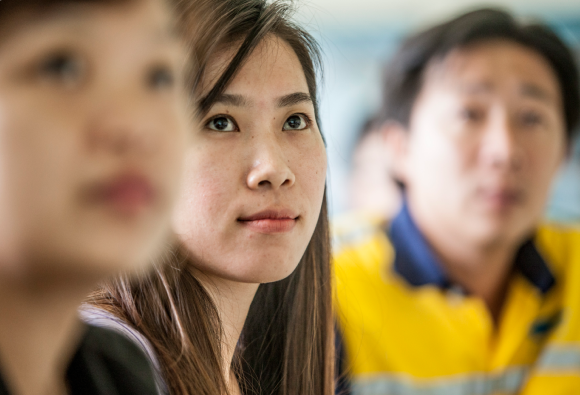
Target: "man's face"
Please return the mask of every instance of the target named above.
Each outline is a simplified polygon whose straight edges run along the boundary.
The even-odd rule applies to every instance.
[[[424,83],[413,108],[400,166],[412,211],[419,224],[453,235],[466,242],[488,245],[496,243],[518,243],[527,237],[541,218],[553,178],[565,156],[566,144],[562,97],[556,75],[546,60],[536,52],[518,44],[500,40],[490,41],[453,51],[442,60],[431,65],[426,72]]]

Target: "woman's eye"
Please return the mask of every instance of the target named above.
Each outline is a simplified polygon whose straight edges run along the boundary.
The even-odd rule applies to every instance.
[[[83,62],[77,57],[69,53],[57,53],[47,57],[43,60],[41,62],[38,68],[38,72],[41,78],[70,85],[76,83],[81,80],[83,71]]]
[[[149,73],[148,83],[151,88],[156,89],[171,88],[174,84],[174,73],[168,68],[163,67],[156,68]]]
[[[295,115],[290,116],[286,121],[283,127],[283,130],[302,130],[308,127],[308,122],[304,115],[295,114]]]
[[[236,128],[234,122],[230,119],[227,117],[221,116],[212,119],[208,122],[207,126],[208,128],[216,131],[225,132],[235,131]]]
[[[483,119],[484,115],[483,111],[478,110],[473,108],[462,108],[460,112],[460,116],[464,121],[473,122],[477,122]]]
[[[542,122],[542,117],[538,114],[535,112],[524,112],[521,116],[521,121],[524,126],[532,127],[535,126],[540,125]]]

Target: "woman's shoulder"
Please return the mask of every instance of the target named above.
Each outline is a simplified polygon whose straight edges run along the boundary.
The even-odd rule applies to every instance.
[[[167,393],[165,383],[161,376],[161,371],[159,363],[152,344],[137,330],[122,319],[105,310],[89,305],[84,304],[79,310],[79,315],[82,321],[92,327],[107,329],[121,335],[139,348],[148,358],[154,370],[155,381],[158,389],[161,394]]]
[[[67,370],[67,379],[71,394],[102,394],[121,393],[129,395],[159,395],[159,388],[155,380],[155,374],[148,359],[140,348],[126,337],[106,328],[88,325],[83,338]]]
[[[138,345],[147,355],[156,359],[151,343],[138,331],[123,320],[107,311],[88,305],[83,305],[79,311],[80,318],[87,324],[96,327],[110,329],[124,336]]]

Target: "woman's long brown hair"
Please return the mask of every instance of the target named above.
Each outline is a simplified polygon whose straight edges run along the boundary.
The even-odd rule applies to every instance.
[[[334,335],[331,304],[331,278],[327,205],[325,195],[313,236],[295,271],[286,279],[273,283],[260,285],[249,311],[235,354],[232,367],[238,379],[243,395],[331,395],[334,391]],[[171,394],[222,395],[227,393],[222,364],[222,329],[218,312],[211,298],[195,276],[191,259],[182,245],[175,243],[174,247],[156,267],[155,271],[139,279],[119,278],[104,285],[90,296],[89,303],[113,314],[144,335],[151,343],[159,360],[162,376]],[[179,0],[178,4],[186,37],[190,37],[194,67],[190,87],[199,113],[204,114],[228,85],[257,45],[268,35],[275,35],[290,45],[300,60],[317,113],[316,71],[320,64],[319,49],[311,36],[290,21],[291,4],[278,1],[270,3],[260,0]],[[202,96],[200,87],[208,64],[218,52],[236,45],[238,51],[212,88]]]

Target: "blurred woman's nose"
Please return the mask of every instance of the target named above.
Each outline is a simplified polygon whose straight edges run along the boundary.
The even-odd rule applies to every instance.
[[[99,151],[117,156],[138,155],[148,155],[158,149],[161,142],[159,121],[151,118],[154,111],[149,112],[145,101],[131,92],[118,93],[114,99],[104,98],[91,118],[88,130],[88,142],[90,150]]]
[[[295,175],[291,169],[284,151],[275,135],[269,133],[262,137],[254,136],[254,140],[255,147],[250,170],[247,175],[246,184],[251,190],[270,189],[276,190],[284,187],[291,187],[295,182]]]

